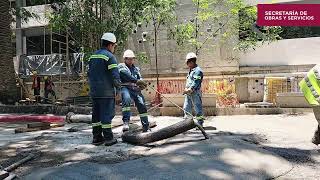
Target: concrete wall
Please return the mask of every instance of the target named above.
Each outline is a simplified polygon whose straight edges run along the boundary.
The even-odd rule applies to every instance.
[[[269,44],[265,44],[255,50],[241,55],[240,58],[240,66],[270,66],[293,65],[314,64],[319,62],[320,53],[319,48],[320,50],[320,37],[315,37],[313,38],[308,38],[292,39],[282,40]]]
[[[236,94],[238,95],[239,101],[240,103],[247,102],[248,102],[249,96],[248,86],[249,78],[246,77],[240,78],[241,77],[235,79]]]
[[[234,55],[232,49],[233,45],[237,39],[232,39],[232,37],[229,41],[222,43],[218,43],[218,40],[210,40],[203,48],[198,56],[198,63],[202,68],[205,72],[228,72],[237,71],[239,67],[238,61],[230,60]],[[159,33],[158,44],[158,63],[160,74],[170,74],[174,75],[178,73],[185,73],[188,71],[184,61],[186,54],[190,51],[194,51],[194,49],[188,49],[182,50],[178,48],[174,40],[169,39],[167,30],[164,26]],[[145,51],[150,59],[150,63],[139,65],[145,70],[141,72],[145,75],[152,74],[156,74],[155,52],[153,44],[154,34],[152,29],[152,25],[148,24],[142,24],[142,28],[138,28],[138,32],[133,34],[129,37],[128,48],[132,49],[136,52],[141,52]],[[189,21],[190,19],[194,19],[196,10],[193,4],[192,0],[177,0],[177,4],[176,13],[178,17],[178,20],[182,22]],[[140,43],[138,43],[138,39],[142,39],[142,35],[141,35],[143,31],[148,32],[148,41]]]
[[[248,90],[249,97],[247,101],[250,102],[262,102],[263,100],[264,90],[264,86],[263,81],[264,83],[264,78],[250,78],[248,82],[248,87],[247,92]]]

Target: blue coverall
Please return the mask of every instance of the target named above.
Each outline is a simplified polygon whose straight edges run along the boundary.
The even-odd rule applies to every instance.
[[[192,114],[192,105],[193,105],[195,110],[196,116],[196,118],[201,125],[203,124],[204,118],[202,108],[202,98],[201,85],[203,78],[203,73],[202,69],[198,66],[194,67],[196,68],[190,69],[190,70],[187,76],[186,87],[186,88],[190,89],[190,87],[193,91],[190,95],[186,95],[185,97],[184,106],[183,108],[185,112],[185,117],[191,116],[188,113]]]
[[[141,121],[144,131],[148,130],[149,128],[147,109],[145,105],[145,100],[139,88],[135,83],[139,80],[142,80],[142,77],[140,73],[140,69],[132,64],[131,68],[124,63],[120,63],[118,66],[120,74],[122,85],[121,89],[122,105],[123,122],[125,123],[129,123],[131,114],[131,100],[132,98],[134,102],[137,107]]]
[[[89,67],[88,74],[90,90],[90,95],[92,99],[93,103],[92,122],[93,134],[94,138],[97,137],[101,137],[103,133],[103,135],[105,140],[112,140],[113,136],[111,122],[115,115],[115,91],[121,87],[121,82],[116,58],[111,52],[106,49],[100,49],[95,52],[90,58],[88,63]]]

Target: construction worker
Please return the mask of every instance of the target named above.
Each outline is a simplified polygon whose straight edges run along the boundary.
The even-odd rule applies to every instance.
[[[137,107],[143,128],[143,132],[147,132],[149,129],[149,124],[147,110],[144,97],[141,92],[147,85],[142,79],[142,77],[140,73],[140,69],[134,65],[135,61],[135,53],[131,50],[126,50],[123,55],[124,63],[121,63],[118,65],[122,84],[121,90],[122,104],[122,108],[123,120],[124,124],[123,127],[123,131],[129,131],[129,124],[131,113],[131,98],[134,102]]]
[[[320,104],[320,65],[317,65],[311,69],[307,74],[307,76],[302,79],[299,84],[300,88],[309,104],[314,108],[320,108],[318,107]],[[319,123],[316,132],[315,130],[314,136],[311,142],[317,145],[320,144],[320,128]],[[313,111],[316,112],[316,110]]]
[[[45,102],[48,102],[48,95],[51,94],[56,100],[56,95],[54,90],[53,89],[54,85],[55,86],[50,77],[46,76],[44,78],[45,82],[44,91],[45,98]]]
[[[88,74],[89,83],[90,89],[90,95],[92,99],[93,103],[92,123],[92,127],[93,139],[92,144],[96,145],[100,145],[104,143],[107,147],[117,143],[117,141],[113,135],[111,123],[115,115],[115,97],[117,93],[120,89],[121,85],[120,77],[116,58],[113,54],[115,50],[116,44],[116,36],[112,33],[104,33],[101,39],[101,49],[96,51],[93,55],[90,56],[88,64],[89,65]]]
[[[198,66],[196,62],[197,60],[197,56],[195,53],[191,52],[192,53],[188,53],[186,57],[186,61],[185,61],[190,70],[187,76],[186,85],[185,89],[183,93],[185,96],[184,107],[183,107],[185,115],[185,119],[191,118],[192,110],[192,106],[194,106],[197,122],[203,127],[204,119],[202,108],[202,98],[201,85],[203,78],[203,74],[202,69]]]
[[[41,101],[40,92],[41,87],[40,86],[41,82],[41,78],[37,75],[37,71],[33,71],[32,75],[33,75],[32,79],[33,79],[32,89],[34,90],[34,94],[36,102],[39,103]]]

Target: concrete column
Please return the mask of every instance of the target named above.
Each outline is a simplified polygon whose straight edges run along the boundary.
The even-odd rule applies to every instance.
[[[298,92],[298,88],[297,79],[294,77],[290,77],[291,88],[291,92]]]
[[[16,17],[16,54],[18,61],[20,56],[21,55],[25,53],[26,53],[26,39],[23,35],[23,30],[21,29],[22,25],[22,21],[20,17]],[[16,8],[18,9],[26,6],[26,0],[16,0]]]

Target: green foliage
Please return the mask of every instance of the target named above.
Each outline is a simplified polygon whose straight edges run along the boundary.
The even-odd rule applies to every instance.
[[[26,8],[22,7],[20,8],[11,8],[10,10],[10,14],[11,14],[13,18],[14,16],[17,17],[21,18],[21,21],[25,23],[29,21],[28,20],[31,18],[34,18],[39,19],[39,16],[35,13],[28,11]],[[15,20],[17,19],[12,19],[13,22],[17,21]]]
[[[174,0],[155,0],[154,2],[144,8],[143,12],[143,16],[141,20],[147,23],[147,24],[151,22],[153,26],[153,33],[154,35],[153,44],[155,52],[156,70],[158,75],[158,52],[157,47],[158,33],[163,26],[169,30],[172,29],[172,23],[176,21],[175,9],[176,5],[176,1]],[[157,84],[158,82],[158,77],[157,79]]]
[[[233,50],[246,51],[255,47],[262,43],[280,39],[281,27],[270,27],[263,30],[262,35],[252,30],[254,23],[255,25],[257,14],[257,10],[255,6],[250,7],[246,7],[244,0],[192,0],[196,9],[195,17],[186,22],[176,23],[175,29],[172,33],[172,37],[176,40],[181,49],[189,48],[187,49],[193,48],[197,53],[207,45],[210,44],[222,44],[233,39],[237,39],[240,35],[240,40],[234,44]]]
[[[150,60],[146,53],[147,52],[140,52],[138,53],[137,54],[137,59],[139,63],[146,64],[150,62]]]
[[[91,52],[98,48],[99,48],[101,35],[105,32],[113,32],[116,36],[118,40],[119,49],[122,49],[124,44],[127,40],[128,35],[132,32],[133,28],[141,19],[144,15],[145,8],[154,3],[159,1],[151,0],[147,1],[143,0],[131,1],[133,0],[119,0],[115,1],[105,0],[63,0],[66,2],[58,2],[55,4],[56,8],[55,12],[50,15],[50,21],[54,30],[68,30],[72,37],[76,37],[77,43],[78,46],[83,47],[85,52]]]
[[[152,22],[157,32],[162,24],[163,25],[170,26],[176,19],[175,13],[176,1],[174,0],[155,0],[147,6],[145,8],[143,11],[143,13],[142,20],[146,22],[147,23]]]
[[[240,41],[239,42],[235,48],[238,50],[242,51],[246,51],[249,49],[255,49],[255,47],[266,42],[268,43],[274,41],[281,39],[282,38],[278,35],[282,32],[282,27],[259,27],[255,26],[255,24],[257,16],[257,9],[255,6],[254,6],[243,8],[239,11],[239,37]],[[260,31],[261,33],[258,32]]]

